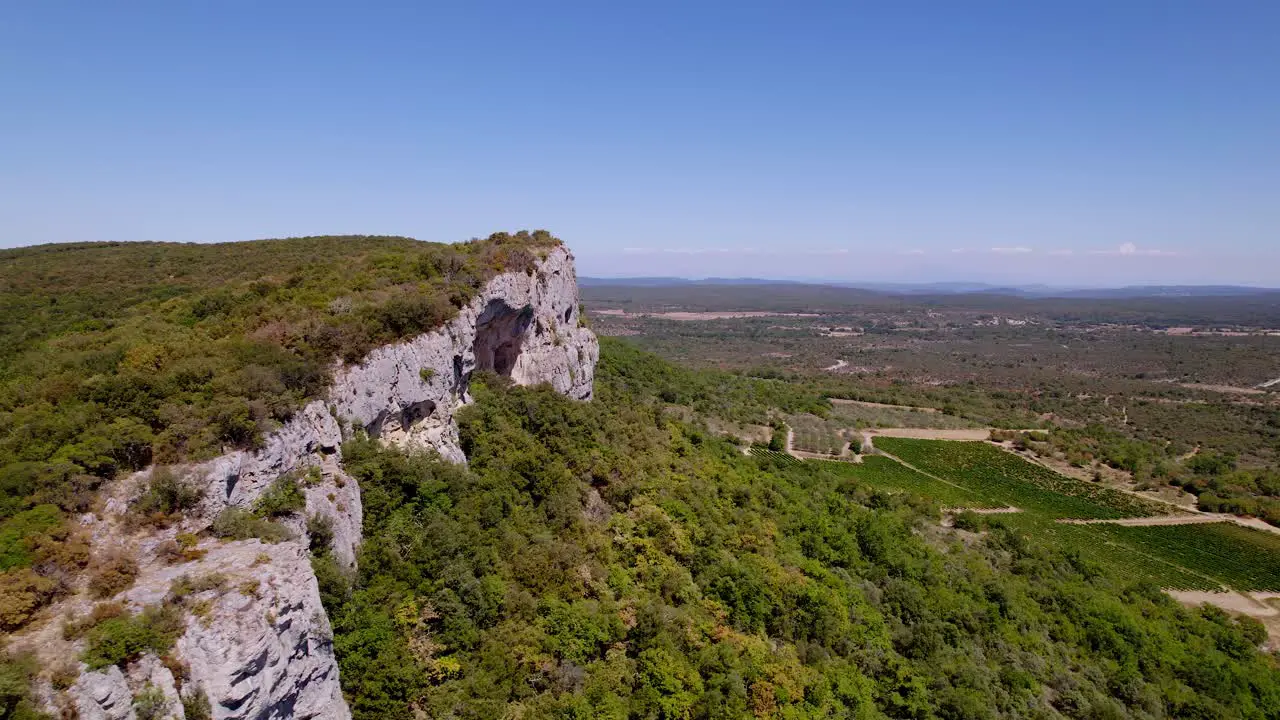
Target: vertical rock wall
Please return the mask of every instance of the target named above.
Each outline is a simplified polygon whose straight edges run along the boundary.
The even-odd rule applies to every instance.
[[[464,463],[453,413],[471,400],[467,388],[476,370],[494,371],[520,384],[549,383],[559,392],[578,399],[590,400],[599,348],[595,335],[581,324],[573,257],[565,247],[551,248],[530,273],[506,273],[496,276],[456,318],[438,330],[374,350],[358,365],[337,369],[328,397],[311,403],[267,439],[261,451],[231,453],[192,469],[192,476],[207,479],[202,516],[206,522],[228,505],[249,507],[272,481],[289,471],[316,466],[324,479],[306,489],[308,514],[328,514],[334,521],[334,553],[352,567],[361,532],[361,507],[358,484],[343,475],[340,465],[343,425],[361,427],[374,436],[399,445],[433,448],[444,458]],[[265,547],[256,541],[211,544],[205,559],[176,567],[143,560],[143,574],[125,599],[134,606],[160,601],[174,576],[215,572],[229,576],[244,591],[214,593],[205,599],[206,616],[189,624],[176,649],[177,659],[191,669],[187,683],[205,691],[217,720],[345,719],[351,717],[341,693],[328,620],[324,613],[303,540]],[[81,718],[123,719],[135,717],[129,693],[153,674],[154,658],[145,658],[122,674],[119,669],[84,673],[69,692]],[[177,696],[171,681],[165,692]]]

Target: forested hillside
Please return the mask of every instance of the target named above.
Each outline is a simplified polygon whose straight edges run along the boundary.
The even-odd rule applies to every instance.
[[[1280,677],[1275,658],[1255,649],[1266,634],[1258,623],[1213,609],[1185,610],[1154,586],[1132,581],[996,524],[983,536],[938,528],[938,508],[909,496],[872,493],[822,463],[784,464],[746,457],[734,446],[666,413],[666,403],[733,403],[733,379],[676,369],[613,340],[605,343],[594,403],[574,403],[545,388],[511,388],[494,376],[474,385],[477,403],[460,414],[461,436],[471,464],[465,468],[359,441],[345,445],[346,466],[364,492],[365,536],[358,577],[347,578],[320,548],[315,562],[334,629],[344,688],[356,718],[454,717],[685,718],[811,717],[976,718],[1268,718],[1280,715]]]
[[[220,244],[133,243],[55,245],[0,251],[0,520],[40,502],[82,511],[95,486],[122,471],[214,456],[228,447],[249,447],[325,386],[335,359],[358,360],[372,347],[431,329],[452,318],[495,273],[508,269],[531,271],[537,252],[560,242],[541,230],[452,245],[392,237],[317,237]]]

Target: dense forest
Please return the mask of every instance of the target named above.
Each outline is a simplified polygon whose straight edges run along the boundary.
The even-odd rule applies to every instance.
[[[476,378],[476,403],[460,415],[461,436],[471,464],[466,468],[356,440],[345,445],[345,464],[364,492],[365,536],[358,577],[346,577],[320,548],[314,561],[334,627],[343,684],[356,718],[452,717],[687,718],[809,717],[980,718],[1266,718],[1280,715],[1280,677],[1275,658],[1255,649],[1266,634],[1260,624],[1212,609],[1185,610],[1154,586],[1132,581],[994,522],[979,535],[939,528],[937,507],[909,496],[872,493],[817,463],[786,464],[746,457],[732,444],[666,412],[671,392],[688,404],[719,402],[737,380],[677,369],[615,341],[606,341],[594,403],[574,403],[545,388],[510,387],[498,377]]]

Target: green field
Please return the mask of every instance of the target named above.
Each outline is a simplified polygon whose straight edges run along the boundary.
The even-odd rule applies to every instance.
[[[1280,536],[1227,523],[1150,526],[1123,526],[1106,523],[1072,524],[1057,522],[1063,519],[1113,519],[1162,515],[1178,512],[1141,498],[1109,488],[1068,478],[985,443],[891,438],[878,437],[875,445],[921,471],[884,456],[864,456],[862,463],[816,460],[806,462],[876,489],[920,495],[947,507],[976,509],[1015,506],[1022,512],[999,516],[997,521],[1041,542],[1080,556],[1084,561],[1111,568],[1121,576],[1147,580],[1167,589],[1215,591],[1228,587],[1242,591],[1280,591]],[[774,457],[788,464],[801,462],[784,453],[753,446],[752,455]]]
[[[750,451],[752,456],[767,458],[772,458],[786,464],[794,464],[799,465],[802,461],[793,456],[783,452],[768,449],[767,447],[757,446],[751,446]]]
[[[1227,523],[1156,526],[1125,526],[1103,523],[1081,525],[1055,522],[1060,519],[1112,519],[1173,514],[1178,510],[1100,485],[1065,477],[986,443],[888,438],[875,438],[876,447],[923,471],[964,488],[991,505],[1013,505],[1024,512],[1003,516],[1000,520],[1043,542],[1077,554],[1089,561],[1112,567],[1123,575],[1149,580],[1169,589],[1220,590],[1224,585],[1240,591],[1280,591],[1280,536]],[[945,504],[952,503],[938,495],[948,492],[922,486],[913,491],[936,497]],[[904,481],[897,481],[900,488],[909,490]],[[928,478],[936,485],[951,487]]]
[[[1103,524],[1092,526],[1115,540],[1146,554],[1159,558],[1213,578],[1240,591],[1280,591],[1280,536],[1228,522],[1206,524],[1132,527]]]
[[[1055,518],[1110,519],[1172,514],[1171,508],[1105,486],[1069,478],[1015,456],[987,443],[938,440],[924,440],[878,437],[874,440],[876,447],[924,471],[972,490],[993,500],[1017,507],[1027,512]]]
[[[811,461],[835,473],[849,477],[872,488],[917,494],[934,500],[944,507],[969,508],[981,508],[1002,507],[1001,503],[990,500],[963,488],[934,479],[910,469],[892,459],[881,456],[865,456],[862,463],[817,460]]]
[[[1000,515],[1000,522],[1013,526],[1039,542],[1054,546],[1061,550],[1078,554],[1087,561],[1110,567],[1120,576],[1147,580],[1167,589],[1216,591],[1223,589],[1221,583],[1197,573],[1183,564],[1147,551],[1109,533],[1109,529],[1150,529],[1146,528],[1128,528],[1107,524],[1064,524],[1051,519],[1025,513]],[[1159,528],[1166,530],[1181,530],[1199,526],[1185,525]]]

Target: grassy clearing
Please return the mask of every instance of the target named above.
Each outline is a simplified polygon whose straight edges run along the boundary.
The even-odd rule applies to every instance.
[[[981,427],[977,424],[952,415],[902,408],[840,403],[833,403],[832,418],[844,427],[855,428],[898,427],[940,429],[963,429]]]
[[[787,417],[787,422],[793,432],[793,447],[798,450],[815,453],[838,455],[847,441],[840,433],[840,423],[807,414],[799,414]]]

